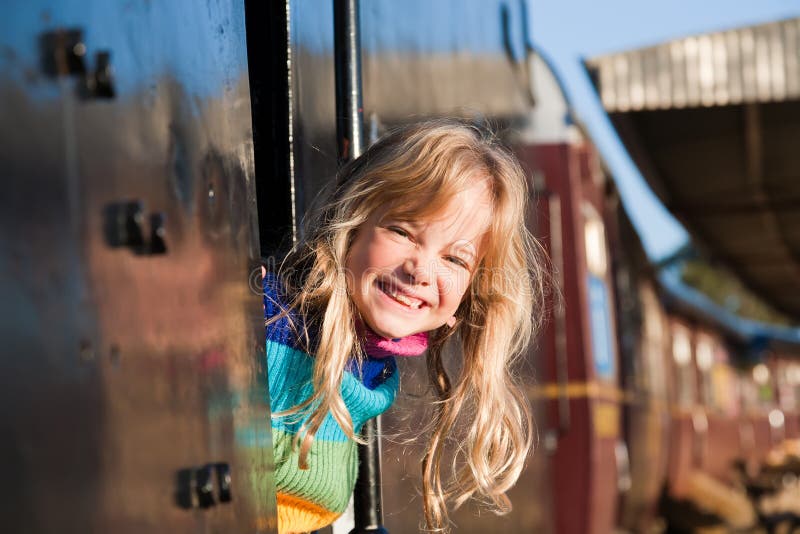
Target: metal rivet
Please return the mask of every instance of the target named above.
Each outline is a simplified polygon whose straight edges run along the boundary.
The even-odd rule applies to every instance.
[[[80,360],[86,363],[93,361],[95,357],[94,349],[89,340],[84,339],[80,341],[79,348],[79,356]]]
[[[110,348],[109,355],[109,359],[112,366],[116,368],[119,367],[121,356],[120,349],[118,345],[112,344]]]

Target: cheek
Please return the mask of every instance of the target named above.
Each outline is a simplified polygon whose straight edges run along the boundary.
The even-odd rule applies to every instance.
[[[363,292],[363,279],[367,266],[368,251],[363,241],[357,239],[352,245],[348,253],[345,263],[345,278],[349,293],[354,299],[357,304],[359,304],[361,295]]]
[[[388,269],[391,264],[392,256],[391,249],[379,239],[363,239],[354,243],[345,265],[348,282],[351,292],[355,287],[361,292],[367,292],[369,287],[376,276]]]
[[[454,309],[458,307],[470,284],[470,274],[462,271],[460,272],[456,272],[449,276],[441,290],[443,294],[443,301],[447,302],[449,306]]]
[[[368,270],[371,264],[373,255],[374,244],[371,240],[369,235],[359,235],[353,243],[350,248],[345,266],[352,276],[358,277]]]
[[[394,268],[397,264],[402,262],[403,254],[405,249],[403,245],[386,238],[377,238],[369,244],[365,251],[364,258],[364,268],[372,270],[382,270]]]

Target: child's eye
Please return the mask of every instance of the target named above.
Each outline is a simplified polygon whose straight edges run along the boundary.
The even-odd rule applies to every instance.
[[[469,264],[464,260],[456,256],[447,256],[446,255],[445,260],[461,268],[469,270]]]
[[[390,226],[386,228],[392,232],[398,235],[407,238],[411,237],[410,236],[410,234],[402,228],[395,226]]]

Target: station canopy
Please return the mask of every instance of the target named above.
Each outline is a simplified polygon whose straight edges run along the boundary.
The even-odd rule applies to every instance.
[[[585,62],[606,111],[637,166],[666,207],[687,227],[696,245],[731,268],[758,296],[795,321],[800,317],[800,18],[680,39],[655,46],[598,57]]]

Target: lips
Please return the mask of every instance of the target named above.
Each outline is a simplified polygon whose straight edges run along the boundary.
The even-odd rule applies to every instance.
[[[398,303],[413,310],[417,310],[427,305],[425,301],[407,292],[402,290],[393,283],[382,280],[377,280],[376,283],[379,289],[385,294],[393,300]]]

